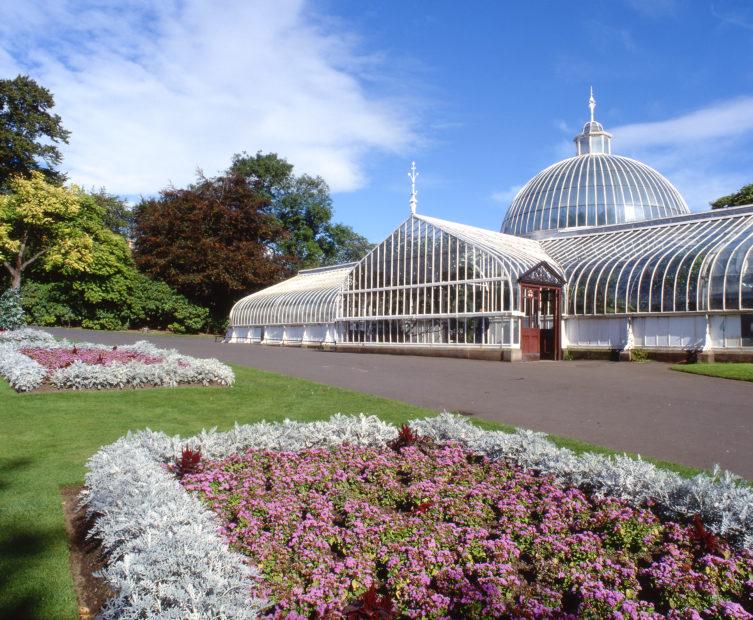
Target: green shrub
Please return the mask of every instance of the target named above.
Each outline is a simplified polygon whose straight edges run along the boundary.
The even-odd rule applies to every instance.
[[[185,297],[177,293],[168,285],[162,282],[155,281],[139,273],[134,281],[129,302],[129,315],[131,327],[146,327],[158,329],[166,329],[179,333],[196,333],[205,327],[209,318],[209,310],[190,303]]]
[[[100,309],[95,312],[95,316],[92,318],[86,318],[81,321],[81,326],[87,329],[104,330],[119,330],[128,328],[128,324],[122,321],[116,314],[109,311]]]
[[[21,303],[25,311],[30,324],[42,326],[52,326],[56,325],[63,326],[80,324],[81,318],[71,306],[70,291],[66,290],[65,285],[58,283],[42,283],[28,280],[22,285]]]
[[[19,291],[13,288],[8,288],[0,297],[0,329],[5,330],[12,329],[16,329],[26,324],[24,311],[21,305]]]
[[[22,289],[22,304],[31,323],[42,326],[60,325],[64,326],[77,325],[90,329],[112,330],[147,327],[153,329],[166,329],[179,333],[195,333],[207,327],[209,311],[193,304],[166,284],[154,281],[134,271],[125,281],[110,289],[106,295],[92,295],[89,287],[84,287],[81,282],[49,282],[43,283],[27,280]]]
[[[648,352],[644,349],[631,349],[630,354],[630,360],[633,362],[643,362],[648,361],[649,357]]]

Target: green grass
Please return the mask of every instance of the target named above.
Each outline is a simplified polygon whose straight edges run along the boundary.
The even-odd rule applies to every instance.
[[[689,373],[736,380],[749,381],[753,381],[753,363],[695,363],[693,364],[680,364],[671,366],[672,370]]]
[[[190,437],[204,428],[228,429],[236,422],[247,423],[288,418],[302,420],[326,418],[335,413],[373,413],[390,422],[400,423],[411,418],[433,414],[430,410],[374,396],[244,367],[235,367],[237,382],[233,388],[203,388],[197,387],[97,392],[56,392],[33,394],[17,394],[0,379],[0,618],[77,618],[75,596],[69,572],[67,545],[59,491],[61,485],[82,484],[87,459],[103,445],[112,442],[129,430],[147,428]],[[553,437],[554,442],[580,452],[586,450],[607,453],[611,451],[577,441]],[[697,473],[695,469],[664,463],[657,463],[686,475]],[[509,430],[513,428],[479,421],[483,428]]]

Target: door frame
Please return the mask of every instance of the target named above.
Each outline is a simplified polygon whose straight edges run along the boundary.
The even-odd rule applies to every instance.
[[[542,261],[519,277],[519,306],[522,311],[524,298],[527,290],[534,290],[537,295],[541,295],[542,290],[552,290],[554,294],[554,316],[553,321],[554,343],[554,360],[562,360],[561,337],[562,311],[563,289],[565,282],[564,278],[550,265],[546,261]],[[522,321],[521,322],[521,353],[523,344]],[[539,337],[538,354],[540,360],[541,348],[540,339]]]

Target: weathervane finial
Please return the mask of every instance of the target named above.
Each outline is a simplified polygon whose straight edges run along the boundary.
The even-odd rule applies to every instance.
[[[590,112],[590,122],[594,122],[595,118],[594,114],[596,105],[596,102],[593,95],[593,88],[591,85],[590,90],[589,106]]]
[[[411,170],[408,174],[408,176],[411,181],[411,191],[410,204],[411,214],[415,214],[417,205],[416,179],[419,174],[416,170],[415,160],[411,165]]]

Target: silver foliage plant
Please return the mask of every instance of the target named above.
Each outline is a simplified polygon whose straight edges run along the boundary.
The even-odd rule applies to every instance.
[[[0,376],[6,379],[15,390],[19,392],[24,392],[32,390],[38,387],[43,382],[47,375],[47,370],[37,362],[29,357],[18,352],[13,344],[0,344]]]
[[[251,599],[249,590],[255,571],[243,561],[241,556],[227,547],[217,533],[220,524],[212,513],[203,508],[199,500],[185,491],[177,480],[161,464],[173,448],[173,442],[162,434],[145,431],[129,435],[100,450],[88,463],[87,490],[81,495],[89,515],[98,515],[90,534],[99,538],[110,559],[101,575],[118,594],[106,604],[99,617],[105,619],[131,619],[156,618],[175,620],[213,618],[242,619],[255,617],[265,602]]]
[[[41,344],[47,344],[55,341],[53,336],[47,332],[32,328],[21,328],[13,330],[0,331],[0,344],[19,344],[23,346],[27,346]]]
[[[148,430],[130,434],[99,451],[88,463],[87,489],[81,497],[95,523],[91,535],[100,539],[110,558],[103,575],[117,595],[108,604],[101,618],[252,618],[266,603],[250,597],[256,570],[226,546],[217,533],[219,525],[213,513],[182,488],[164,465],[177,459],[185,446],[200,450],[205,458],[217,459],[250,449],[292,451],[341,445],[380,446],[397,437],[398,429],[374,416],[337,414],[326,421],[304,423],[291,421],[237,425],[228,432],[205,431],[187,440]],[[596,496],[616,496],[638,505],[650,499],[667,518],[688,519],[699,514],[708,528],[739,545],[753,549],[753,491],[736,476],[717,470],[688,480],[637,458],[574,453],[554,445],[544,434],[519,429],[514,433],[481,430],[460,416],[446,413],[410,422],[412,430],[439,441],[457,441],[469,450],[494,459],[506,459],[528,469],[553,475],[563,485],[574,485]]]
[[[230,367],[215,359],[201,359],[183,355],[173,349],[160,349],[145,341],[118,347],[122,351],[131,351],[140,354],[164,358],[162,362],[154,364],[144,364],[137,361],[99,365],[76,362],[65,368],[60,368],[49,374],[43,366],[17,350],[24,347],[70,348],[73,344],[66,340],[57,341],[50,333],[39,330],[25,328],[0,333],[0,375],[7,379],[17,391],[27,391],[37,388],[47,379],[56,387],[63,389],[99,389],[154,386],[173,387],[182,384],[209,384],[232,385],[236,379]],[[76,343],[79,348],[109,351],[112,346],[90,343]]]

